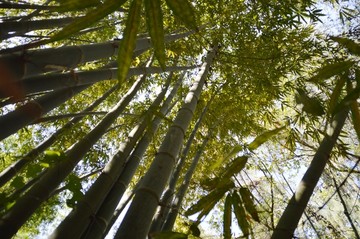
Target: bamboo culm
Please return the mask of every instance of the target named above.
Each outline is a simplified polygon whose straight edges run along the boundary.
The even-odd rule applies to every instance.
[[[45,201],[52,192],[72,171],[77,164],[97,140],[101,138],[106,131],[116,119],[123,111],[136,94],[142,84],[145,80],[145,76],[138,78],[134,84],[122,98],[109,112],[84,138],[80,140],[65,152],[65,156],[63,160],[48,170],[44,175],[31,189],[18,199],[14,206],[7,211],[0,220],[0,231],[4,238],[11,238],[41,204]]]
[[[215,56],[216,48],[208,52],[205,62],[202,66],[198,76],[186,97],[183,106],[179,111],[172,125],[169,129],[162,143],[154,160],[146,174],[145,174],[143,182],[138,189],[130,206],[114,238],[123,238],[142,239],[146,237],[150,228],[151,222],[157,207],[159,203],[160,197],[168,181],[174,166],[178,154],[182,145],[185,133],[190,123],[206,78],[208,74],[210,66]]]
[[[192,131],[180,156],[180,158],[170,179],[169,185],[167,189],[162,197],[161,202],[161,206],[154,218],[150,231],[153,232],[160,231],[165,219],[169,209],[169,206],[173,198],[175,187],[178,182],[180,176],[181,170],[182,170],[191,147],[195,138],[195,136],[208,109],[208,104],[203,110],[195,124],[195,125]]]
[[[93,238],[101,238],[107,230],[109,230],[112,225],[110,221],[113,217],[113,213],[116,207],[121,199],[135,172],[152,138],[156,132],[162,120],[160,117],[155,117],[153,121],[152,126],[148,128],[144,136],[140,140],[133,152],[127,161],[122,172],[115,183],[101,206],[98,211],[95,217],[96,222],[93,223],[84,237],[84,238],[88,239]],[[177,91],[180,86],[182,81],[183,74],[179,79],[175,85],[167,98],[160,109],[160,113],[164,115],[169,111],[169,106],[172,100],[175,96]]]
[[[349,110],[344,108],[341,112],[337,113],[332,122],[331,128],[331,132],[324,137],[311,163],[292,197],[289,202],[278,223],[272,235],[271,239],[283,239],[292,238],[294,232],[307,205],[316,185],[317,184],[329,158],[332,150],[338,138],[347,117]]]
[[[121,39],[109,42],[75,46],[66,46],[57,48],[53,48],[32,50],[27,50],[16,53],[4,54],[0,56],[0,63],[6,66],[18,80],[22,79],[23,77],[27,77],[42,74],[45,72],[61,69],[73,69],[80,64],[105,58],[108,58],[118,54],[118,47]],[[150,38],[139,38],[136,43],[136,47],[134,51],[135,56],[136,56],[151,48],[151,43]],[[177,34],[170,34],[164,37],[166,42],[171,42],[191,35],[193,31]],[[55,55],[58,57],[53,57]]]
[[[22,80],[14,82],[13,83],[14,88],[21,89],[24,95],[45,91],[49,90],[53,90],[95,83],[106,80],[117,80],[117,68],[111,68],[109,69],[104,69],[88,71],[73,72],[63,73],[57,73],[37,76],[26,78]],[[127,78],[138,75],[159,73],[177,71],[181,71],[196,68],[196,66],[174,66],[172,67],[168,67],[163,70],[162,68],[158,67],[142,67],[130,68],[128,73]],[[0,92],[0,97],[10,97],[14,95],[7,95],[12,92],[4,92]]]
[[[95,215],[104,200],[123,169],[124,164],[130,153],[146,128],[148,123],[147,118],[152,117],[153,112],[149,110],[141,122],[132,129],[127,138],[120,146],[117,152],[107,164],[102,172],[86,193],[82,199],[78,202],[76,207],[72,211],[61,223],[52,234],[49,238],[79,238],[93,220],[93,215]],[[158,96],[150,107],[150,109],[155,109],[159,107],[164,97],[171,80],[171,78],[169,78],[163,91]]]
[[[34,30],[47,29],[52,29],[57,27],[61,27],[74,21],[77,18],[71,17],[63,17],[65,18],[52,19],[34,20],[22,21],[18,22],[16,21],[12,21],[4,22],[0,23],[0,27],[2,31],[0,33],[0,39],[4,40],[5,39],[23,34],[24,33],[29,32]],[[9,32],[15,32],[10,34],[9,33]]]
[[[0,173],[0,187],[1,187],[20,171],[23,167],[34,160],[38,156],[42,153],[54,143],[60,135],[69,129],[74,125],[82,120],[84,116],[74,117],[62,127],[59,129],[33,149],[23,157],[11,165]],[[94,101],[91,105],[86,108],[83,112],[89,112],[96,108],[99,104],[103,102],[108,96],[119,88],[119,84],[117,84],[111,88],[106,92],[98,99]]]
[[[185,196],[187,190],[190,184],[191,179],[197,166],[201,156],[204,150],[207,145],[212,133],[211,130],[213,129],[209,129],[209,131],[200,148],[196,153],[196,154],[193,159],[189,168],[184,177],[184,180],[180,186],[178,190],[178,192],[174,198],[173,201],[170,206],[170,210],[165,219],[163,220],[165,221],[161,228],[161,231],[170,231],[172,230],[179,211],[179,208]]]
[[[72,87],[54,91],[55,92],[50,92],[17,108],[17,109],[4,115],[0,117],[0,125],[5,126],[0,128],[0,140],[2,140],[13,134],[22,128],[31,123],[45,114],[49,112],[65,102],[71,98],[75,95],[88,88],[91,85],[81,85],[83,86]]]

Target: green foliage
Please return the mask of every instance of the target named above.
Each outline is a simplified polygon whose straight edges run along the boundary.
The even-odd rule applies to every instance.
[[[258,148],[261,145],[267,141],[272,137],[276,135],[281,131],[287,127],[285,126],[283,126],[278,128],[265,132],[262,134],[258,136],[248,145],[248,149],[250,150],[254,150]]]
[[[43,169],[43,167],[37,163],[35,164],[30,164],[27,168],[26,173],[26,177],[31,178],[33,178],[40,173]]]
[[[355,131],[359,140],[360,140],[360,113],[357,101],[355,100],[350,103],[350,107],[353,124]],[[352,90],[351,82],[349,80],[347,83],[347,90],[349,94]]]
[[[204,181],[202,186],[207,188],[209,191],[227,184],[231,181],[231,177],[237,174],[242,170],[243,170],[247,162],[248,158],[247,156],[240,156],[231,161],[231,163],[225,167],[223,169],[219,174],[219,176],[213,179],[208,179]]]
[[[260,220],[256,209],[255,206],[253,199],[254,198],[251,193],[249,189],[241,187],[239,191],[243,202],[247,212],[249,213],[256,222],[260,222]]]
[[[316,116],[320,116],[324,114],[325,113],[322,105],[320,101],[320,100],[315,97],[309,97],[305,92],[303,89],[298,88],[297,90],[298,94],[296,96],[296,102],[299,104],[303,104],[303,108],[301,109],[307,113]]]
[[[198,226],[194,223],[190,225],[189,229],[192,235],[194,235],[196,237],[200,237],[201,233],[200,228],[199,230]]]
[[[127,21],[122,40],[119,45],[118,56],[118,80],[121,84],[124,82],[128,73],[131,63],[133,52],[135,48],[136,44],[137,32],[140,20],[141,9],[142,5],[142,0],[134,0],[131,4]]]
[[[358,67],[359,44],[355,41],[341,37],[329,37],[344,49],[330,48],[333,43],[318,37],[312,29],[303,27],[300,22],[319,18],[322,14],[321,9],[312,8],[312,1],[278,1],[274,0],[248,1],[236,0],[232,1],[144,0],[145,11],[142,15],[142,0],[110,0],[100,1],[58,0],[50,3],[52,17],[83,16],[56,33],[52,30],[28,32],[39,39],[52,36],[47,47],[93,43],[101,43],[121,36],[118,56],[119,78],[123,88],[109,98],[98,109],[108,111],[121,97],[132,82],[124,82],[124,76],[131,65],[143,65],[152,52],[147,52],[132,61],[135,37],[150,37],[157,62],[162,68],[175,62],[174,57],[178,58],[177,65],[198,64],[205,51],[216,41],[221,44],[216,63],[212,64],[211,74],[199,101],[200,106],[216,93],[211,108],[199,131],[200,137],[193,142],[195,146],[211,128],[214,136],[202,156],[201,162],[189,190],[189,199],[182,207],[186,208],[191,205],[185,215],[198,214],[198,220],[189,227],[190,235],[173,232],[155,233],[151,238],[184,238],[201,235],[198,225],[203,217],[215,211],[211,222],[223,223],[224,237],[231,238],[231,217],[233,212],[245,237],[254,230],[256,238],[269,238],[268,232],[284,207],[284,182],[271,177],[260,177],[260,173],[277,175],[283,173],[292,175],[292,170],[305,165],[309,149],[314,150],[326,125],[324,118],[325,104],[329,116],[346,106],[351,106],[354,126],[359,135],[360,116],[357,103],[359,88],[349,89],[346,96],[343,89],[348,74],[352,78]],[[40,210],[23,230],[36,231],[39,224],[47,217],[55,217],[57,209],[66,205],[73,207],[82,198],[83,184],[78,176],[96,169],[101,169],[126,136],[129,129],[139,121],[153,98],[164,83],[165,73],[150,77],[138,96],[127,108],[125,114],[118,118],[111,128],[91,149],[69,177],[62,183],[68,191],[60,196],[61,201],[51,201],[44,203],[45,210]],[[10,208],[17,198],[8,199],[16,189],[22,190],[27,182],[39,175],[41,171],[63,160],[63,152],[75,142],[83,138],[100,120],[100,116],[86,116],[84,120],[65,132],[48,151],[22,171],[2,189],[0,200],[3,207]],[[61,120],[29,127],[0,143],[2,169],[10,165],[57,129],[61,128],[67,121]],[[53,115],[79,112],[113,84],[100,83],[74,97],[49,114]],[[168,115],[159,114],[154,108],[152,113],[166,122],[155,136],[138,173],[131,185],[144,174],[155,154],[162,139],[178,108],[178,103]],[[168,44],[165,51],[164,34],[183,32],[183,25],[191,29],[198,30],[198,23],[205,23],[200,32]],[[78,66],[74,71],[103,68],[117,57],[110,57]],[[13,10],[10,15],[0,8],[3,21],[22,21],[23,14],[30,14],[32,10],[21,11]],[[196,74],[196,70],[188,73],[176,100],[181,103]],[[349,171],[348,165],[355,164],[350,159],[344,163],[341,157],[331,157],[330,162],[343,171]],[[342,140],[354,149],[357,144],[351,130],[347,127]],[[279,135],[286,128],[290,129],[284,145],[284,138],[279,137],[280,145],[274,142],[262,145],[273,137]],[[303,111],[314,117],[306,117],[298,112],[293,101],[293,92],[300,86],[295,95],[297,103],[304,105]],[[48,19],[49,11],[41,11],[29,19]],[[24,101],[1,108],[1,114],[5,115]],[[336,228],[327,222],[317,220],[315,228]],[[307,237],[313,236],[313,230],[306,223],[301,225]],[[339,222],[338,230],[348,235],[346,223]],[[254,168],[263,163],[269,172],[260,172]],[[250,136],[259,135],[248,145],[243,144]],[[285,119],[290,122],[290,126],[278,126]],[[312,74],[312,65],[323,65]],[[251,164],[246,155],[247,149],[251,150]],[[319,191],[331,191],[321,185]],[[260,221],[258,208],[264,213]],[[321,218],[315,212],[310,218]],[[25,43],[36,38],[24,38]],[[216,220],[216,216],[223,217],[224,221]],[[234,179],[240,190],[235,190]],[[25,237],[30,234],[23,233],[18,237]],[[38,96],[28,96],[27,101]],[[312,77],[305,82],[309,73]],[[357,151],[347,149],[351,154]],[[341,172],[330,167],[337,174]],[[342,189],[348,190],[347,183]],[[95,54],[87,51],[82,54]],[[354,54],[347,58],[346,53]],[[152,117],[148,117],[150,126]],[[220,122],[215,128],[214,122]],[[277,172],[278,166],[283,171]],[[79,31],[88,33],[81,35]]]
[[[86,8],[98,6],[103,3],[99,0],[89,0],[85,1],[79,0],[54,0],[59,3],[59,7],[56,7],[56,11],[62,12],[71,11],[75,11],[82,10]]]
[[[24,179],[22,176],[18,176],[16,177],[15,177],[11,183],[11,187],[16,188],[14,189],[18,189],[22,188],[25,184]]]
[[[331,63],[333,64],[328,64],[317,70],[316,75],[315,75],[308,80],[311,82],[320,82],[333,76],[338,75],[346,71],[352,66],[353,66],[355,62],[353,61],[339,61],[341,62]]]
[[[238,191],[234,191],[232,194],[232,204],[235,216],[238,222],[238,224],[245,237],[246,237],[249,235],[250,231],[250,224],[248,223],[244,207],[243,208],[242,202],[238,193],[236,192]]]
[[[333,114],[336,106],[337,106],[341,95],[342,90],[346,82],[346,78],[342,76],[341,76],[339,80],[338,80],[332,93],[330,98],[328,110],[328,114]]]
[[[160,0],[144,0],[145,5],[146,17],[149,32],[154,49],[155,53],[155,55],[157,58],[161,67],[165,70],[165,47],[164,38],[163,19]]]
[[[65,153],[61,151],[47,150],[45,151],[44,152],[44,157],[41,163],[40,164],[41,166],[47,168],[51,166],[49,165],[53,165],[57,163],[66,157]]]
[[[230,183],[228,180],[228,183],[212,190],[209,194],[202,198],[195,204],[188,209],[185,213],[186,216],[192,215],[198,212],[200,212],[201,217],[197,217],[200,219],[203,216],[208,214],[224,195],[229,189],[234,187],[234,183],[230,181]]]
[[[92,10],[85,15],[85,16],[75,20],[70,24],[66,26],[60,31],[52,36],[49,42],[60,41],[58,40],[64,39],[81,30],[96,23],[103,18],[116,10],[128,0],[107,0],[102,4],[98,5],[96,9]]]
[[[67,181],[66,188],[67,189],[72,193],[72,197],[71,198],[66,200],[66,202],[67,206],[73,208],[79,200],[83,197],[83,193],[80,191],[82,190],[81,179],[77,176],[73,174],[72,174],[68,177]]]
[[[347,38],[331,36],[330,39],[337,42],[341,45],[348,49],[349,53],[360,56],[360,44],[355,42],[356,41]]]
[[[358,99],[360,95],[360,87],[357,87],[349,92],[338,104],[335,108],[333,114],[335,114],[344,109],[348,107],[350,104]]]
[[[197,29],[197,25],[196,21],[195,14],[193,7],[189,1],[187,0],[166,0],[166,2],[168,6],[179,19],[188,27],[193,29]]]

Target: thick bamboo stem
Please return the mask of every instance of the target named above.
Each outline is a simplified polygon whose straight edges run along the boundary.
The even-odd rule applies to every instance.
[[[0,23],[0,39],[4,40],[5,39],[19,35],[30,31],[42,29],[50,29],[63,26],[72,22],[72,21],[77,18],[70,17],[67,17],[63,18],[54,19],[34,20],[23,21],[19,22],[13,21],[4,22]],[[14,33],[9,33],[12,32]]]
[[[31,162],[53,144],[58,138],[62,134],[69,129],[74,125],[82,120],[83,116],[79,117],[75,117],[68,122],[61,128],[54,133],[42,142],[35,148],[33,149],[23,157],[11,165],[0,173],[0,188],[13,177],[26,165]],[[119,85],[115,85],[101,96],[100,98],[95,101],[88,107],[83,111],[84,113],[91,111],[95,108],[101,103],[112,93],[119,88]]]
[[[80,140],[65,152],[65,156],[63,160],[47,171],[44,175],[30,190],[17,200],[14,206],[7,211],[0,220],[0,231],[4,238],[12,237],[35,211],[48,197],[56,188],[72,171],[77,164],[99,138],[100,139],[109,127],[123,111],[140,88],[146,77],[139,77],[138,79],[129,90],[122,98],[109,112],[84,138]]]
[[[310,199],[324,169],[329,159],[332,150],[338,138],[345,121],[348,114],[348,109],[344,109],[336,115],[333,120],[330,133],[324,137],[309,167],[303,177],[294,194],[290,200],[275,229],[272,235],[271,239],[289,239],[293,237],[293,234]]]
[[[183,106],[179,111],[175,119],[173,124],[168,131],[158,152],[154,160],[145,176],[143,182],[137,191],[128,211],[120,227],[115,236],[115,238],[124,238],[141,239],[145,238],[149,231],[152,219],[160,200],[160,197],[168,181],[174,166],[178,154],[182,145],[185,133],[189,125],[203,86],[208,74],[210,66],[215,56],[216,49],[212,49],[208,54],[205,62],[202,66],[198,77],[191,88],[186,98]]]
[[[89,84],[80,86],[62,89],[54,91],[42,96],[35,100],[31,101],[11,112],[7,114],[0,117],[0,125],[3,127],[0,127],[0,140],[4,139],[13,134],[18,130],[24,127],[60,105],[77,94],[89,87]]]
[[[85,238],[100,238],[105,235],[106,231],[108,231],[114,222],[113,217],[113,213],[116,207],[121,199],[134,175],[137,168],[150,142],[157,130],[162,120],[160,117],[155,117],[153,121],[152,126],[148,128],[145,134],[141,139],[137,145],[133,152],[127,161],[122,172],[113,186],[107,197],[99,210],[96,215],[96,220],[91,227]],[[160,110],[160,114],[166,115],[169,110],[173,107],[169,105],[175,96],[177,91],[181,84],[183,76],[181,76],[178,81],[173,88]]]
[[[104,69],[88,71],[73,72],[53,74],[37,76],[27,78],[20,81],[14,82],[14,87],[18,89],[22,89],[23,94],[25,95],[49,90],[53,90],[71,87],[75,86],[91,84],[107,80],[117,80],[117,68],[111,68],[109,69]],[[180,71],[187,70],[195,68],[197,66],[173,66],[171,67],[167,67],[163,70],[162,68],[158,67],[142,67],[130,68],[128,73],[127,78],[138,75],[147,74],[161,73],[165,72]],[[4,91],[0,93],[0,97],[8,97],[13,95],[1,95],[1,93],[8,93]]]
[[[102,172],[86,193],[81,201],[80,200],[75,208],[62,222],[56,229],[50,237],[51,238],[79,238],[93,220],[93,217],[98,210],[120,174],[124,167],[125,162],[136,143],[143,133],[147,126],[147,122],[146,118],[152,117],[153,112],[148,111],[148,115],[137,125],[133,129],[129,134],[127,138],[120,146],[117,152],[107,164]],[[168,86],[170,83],[170,77],[164,90],[160,93],[151,106],[150,109],[154,109],[158,108],[164,97]]]
[[[0,56],[0,64],[6,66],[9,70],[18,80],[28,76],[42,74],[42,73],[60,69],[73,69],[80,64],[113,56],[118,54],[118,47],[121,40],[122,39],[114,41],[87,45],[67,46],[56,48],[52,48],[32,50],[27,50],[10,54],[4,54]],[[136,56],[151,48],[150,38],[139,38],[136,43],[136,46],[134,52]],[[164,37],[166,42],[170,42],[187,37],[193,33],[193,31],[177,34],[170,34]]]

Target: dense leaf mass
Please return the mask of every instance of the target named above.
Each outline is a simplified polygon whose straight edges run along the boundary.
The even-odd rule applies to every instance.
[[[0,1],[0,238],[147,238],[356,238],[360,238],[359,165],[360,113],[359,109],[360,83],[360,0],[215,0],[41,0],[13,1]]]

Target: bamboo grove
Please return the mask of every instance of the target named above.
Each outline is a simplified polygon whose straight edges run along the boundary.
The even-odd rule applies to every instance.
[[[0,238],[227,238],[360,238],[360,201],[359,163],[360,115],[358,101],[360,94],[360,14],[359,1],[267,0],[256,1],[238,0],[205,1],[195,0],[47,0],[0,1],[0,160]],[[326,7],[340,19],[336,26],[342,33],[326,33],[321,27],[326,26]]]

